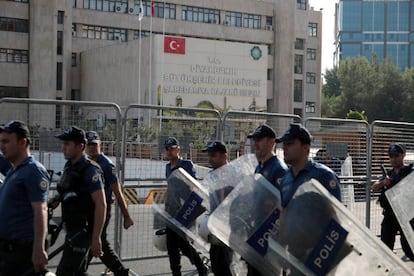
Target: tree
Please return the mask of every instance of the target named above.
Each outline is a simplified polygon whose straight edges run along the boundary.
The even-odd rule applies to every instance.
[[[337,75],[338,67],[334,67],[334,68],[330,70],[328,69],[326,70],[324,75],[325,83],[322,88],[322,92],[324,96],[331,97],[336,97],[340,95],[341,94],[340,87],[340,82]]]
[[[365,111],[360,111],[362,112],[351,110],[348,111],[346,118],[348,119],[352,119],[359,120],[368,121],[368,117],[365,115]]]

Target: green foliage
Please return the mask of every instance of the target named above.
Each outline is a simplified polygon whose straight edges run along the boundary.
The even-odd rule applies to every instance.
[[[346,116],[346,119],[352,119],[359,120],[368,121],[368,117],[366,116],[365,111],[359,112],[360,111],[349,110],[349,111]]]
[[[323,87],[322,92],[322,117],[329,117],[346,118],[350,111],[364,110],[364,115],[371,120],[399,120],[412,121],[414,111],[412,107],[414,103],[414,70],[408,70],[401,72],[400,68],[393,64],[391,58],[386,58],[383,62],[379,62],[374,54],[371,61],[363,57],[359,57],[342,61],[337,68],[326,70],[325,77],[326,82]],[[360,116],[352,113],[353,116]]]

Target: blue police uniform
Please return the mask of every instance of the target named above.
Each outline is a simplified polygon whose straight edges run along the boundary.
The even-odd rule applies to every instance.
[[[168,163],[166,166],[166,177],[168,178],[174,169],[181,168],[182,168],[194,178],[196,178],[196,174],[193,163],[191,160],[187,160],[179,159],[178,162],[177,166],[173,168],[171,168],[171,163]]]
[[[101,153],[96,161],[98,163],[102,170],[105,184],[105,194],[107,206],[110,206],[112,201],[112,193],[111,184],[118,183],[118,179],[116,175],[116,168],[111,159],[109,159],[105,154]]]
[[[6,159],[5,159],[4,155],[0,154],[0,173],[2,173],[5,177],[7,174],[7,173],[10,169],[12,167],[11,162]]]
[[[318,181],[333,195],[339,200],[341,200],[340,183],[339,179],[335,173],[328,167],[322,164],[309,160],[303,169],[299,172],[297,176],[295,177],[291,168],[287,172],[283,178],[282,177],[280,188],[282,196],[282,206],[286,207],[296,191],[300,185],[309,180],[313,178]]]
[[[48,194],[49,184],[48,174],[43,165],[30,156],[14,169],[9,170],[6,176],[4,183],[0,188],[0,274],[5,276],[10,275],[22,275],[33,267],[31,260],[34,235],[34,221],[33,210],[31,204],[33,202],[46,202]]]
[[[272,156],[272,157],[265,161],[263,164],[259,163],[255,170],[255,173],[258,173],[262,175],[272,184],[277,188],[279,188],[280,182],[282,178],[288,169],[288,167],[285,162],[278,157],[276,156]]]
[[[109,224],[111,216],[112,191],[111,184],[118,184],[118,179],[116,175],[116,168],[111,159],[102,153],[101,153],[96,160],[101,168],[103,174],[105,185],[104,183],[105,194],[107,206],[107,210],[105,222],[102,231],[101,238],[103,255],[100,259],[116,276],[121,275],[129,275],[128,270],[122,263],[120,259],[111,247],[109,242],[107,238],[107,228]],[[91,262],[92,256],[90,252],[88,264]]]
[[[411,163],[410,165],[401,167],[397,174],[394,169],[387,171],[387,175],[389,176],[390,180],[390,185],[382,187],[381,193],[379,199],[380,204],[383,209],[383,219],[381,225],[381,240],[392,250],[394,249],[395,239],[398,232],[400,232],[400,241],[403,251],[408,258],[412,261],[414,261],[414,255],[406,238],[395,215],[389,202],[385,195],[386,190],[390,189],[394,186],[406,176],[412,172],[413,172],[413,166]],[[382,181],[385,179],[385,175],[379,179]]]
[[[56,272],[57,275],[75,275],[80,271],[84,271],[87,264],[88,252],[92,241],[90,241],[93,229],[94,211],[94,205],[91,194],[104,188],[102,177],[102,173],[99,167],[92,164],[84,154],[80,160],[73,164],[69,161],[66,162],[61,181],[58,186],[58,189],[61,194],[62,200],[62,220],[64,221],[67,234],[67,238],[73,238],[70,245],[65,246],[62,257]]]
[[[180,249],[182,254],[188,257],[192,264],[196,265],[199,275],[207,275],[204,265],[200,257],[196,251],[186,240],[182,238],[172,230],[168,226],[166,230],[167,240],[167,249],[170,262],[170,267],[172,271],[172,276],[181,275],[181,271],[180,258],[181,260]],[[178,168],[182,168],[194,178],[196,177],[196,174],[193,163],[192,161],[188,160],[179,159],[176,167],[171,168],[171,163],[166,164],[166,176],[167,178],[171,175],[172,171]]]

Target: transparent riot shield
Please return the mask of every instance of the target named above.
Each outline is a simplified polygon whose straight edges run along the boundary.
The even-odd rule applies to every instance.
[[[254,154],[246,154],[238,158],[223,166],[212,171],[206,176],[202,182],[203,186],[208,190],[209,205],[208,208],[210,212],[214,211],[217,207],[231,191],[235,186],[243,180],[245,176],[252,175],[257,165],[257,159]]]
[[[394,186],[390,189],[385,192],[385,194],[395,214],[403,232],[407,240],[412,251],[414,252],[414,195],[413,191],[414,173],[411,173],[402,179],[398,184]]]
[[[317,275],[409,275],[413,272],[367,228],[353,216],[351,212],[347,209],[322,186],[318,181],[312,179],[300,186],[280,217],[280,225],[279,232],[275,238],[278,244],[287,250],[300,261],[310,270]]]
[[[280,196],[275,188],[261,177],[257,175],[253,178],[244,179],[226,198],[211,215],[208,224],[210,231],[244,258],[248,262],[265,275],[280,275],[283,270],[283,275],[409,275],[413,273],[388,248],[363,225],[317,181],[311,180],[300,186],[286,208],[280,211]]]
[[[199,237],[196,230],[195,223],[196,218],[202,214],[205,210],[202,204],[204,200],[194,188],[195,184],[190,184],[190,182],[198,182],[193,178],[183,169],[180,168],[173,171],[167,180],[168,184],[167,193],[165,204],[160,204],[154,203],[153,208],[155,212],[155,217],[162,220],[163,224],[171,229],[183,238],[189,241],[193,245],[195,249],[203,255],[208,257],[209,248],[209,244]]]
[[[278,275],[282,272],[282,268],[288,269],[297,275],[311,275],[308,269],[293,256],[279,245],[271,240],[272,236],[277,235],[279,226],[278,222],[281,208],[281,199],[279,191],[262,176],[258,174],[254,175],[244,175],[243,179],[230,193],[210,216],[208,223],[208,227],[213,235],[218,238],[225,244],[241,255],[249,264],[253,266],[265,275]]]

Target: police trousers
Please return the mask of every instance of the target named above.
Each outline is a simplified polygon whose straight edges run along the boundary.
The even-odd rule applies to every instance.
[[[33,269],[32,259],[32,255],[33,241],[6,240],[0,240],[0,276],[16,276],[23,275],[28,276],[35,275]]]
[[[232,250],[223,244],[218,245],[212,244],[211,243],[210,250],[210,259],[212,271],[216,276],[232,276],[230,269],[232,255]]]
[[[384,210],[383,214],[384,216],[383,220],[381,224],[381,239],[392,251],[394,248],[395,238],[398,232],[400,232],[400,240],[403,251],[408,258],[412,261],[414,261],[414,255],[404,234],[402,231],[398,221],[394,213],[390,210]]]
[[[86,230],[82,229],[72,229],[69,231],[67,231],[65,243],[61,259],[56,272],[56,276],[78,276],[87,275],[88,255],[90,250],[91,244],[91,236]]]
[[[107,228],[110,221],[111,215],[111,208],[107,208],[107,214],[105,222],[103,228],[101,236],[102,247],[103,255],[100,259],[105,266],[113,272],[114,276],[128,276],[129,269],[125,268],[117,254],[115,253],[110,244],[107,237]],[[88,258],[88,265],[92,259],[92,252],[90,252]]]
[[[195,265],[198,271],[199,275],[207,275],[206,269],[199,255],[196,251],[186,240],[182,238],[172,230],[167,227],[166,229],[167,247],[168,254],[169,258],[171,271],[173,276],[181,276],[181,265],[180,263],[181,259],[180,250],[182,254],[188,257],[191,263]]]

